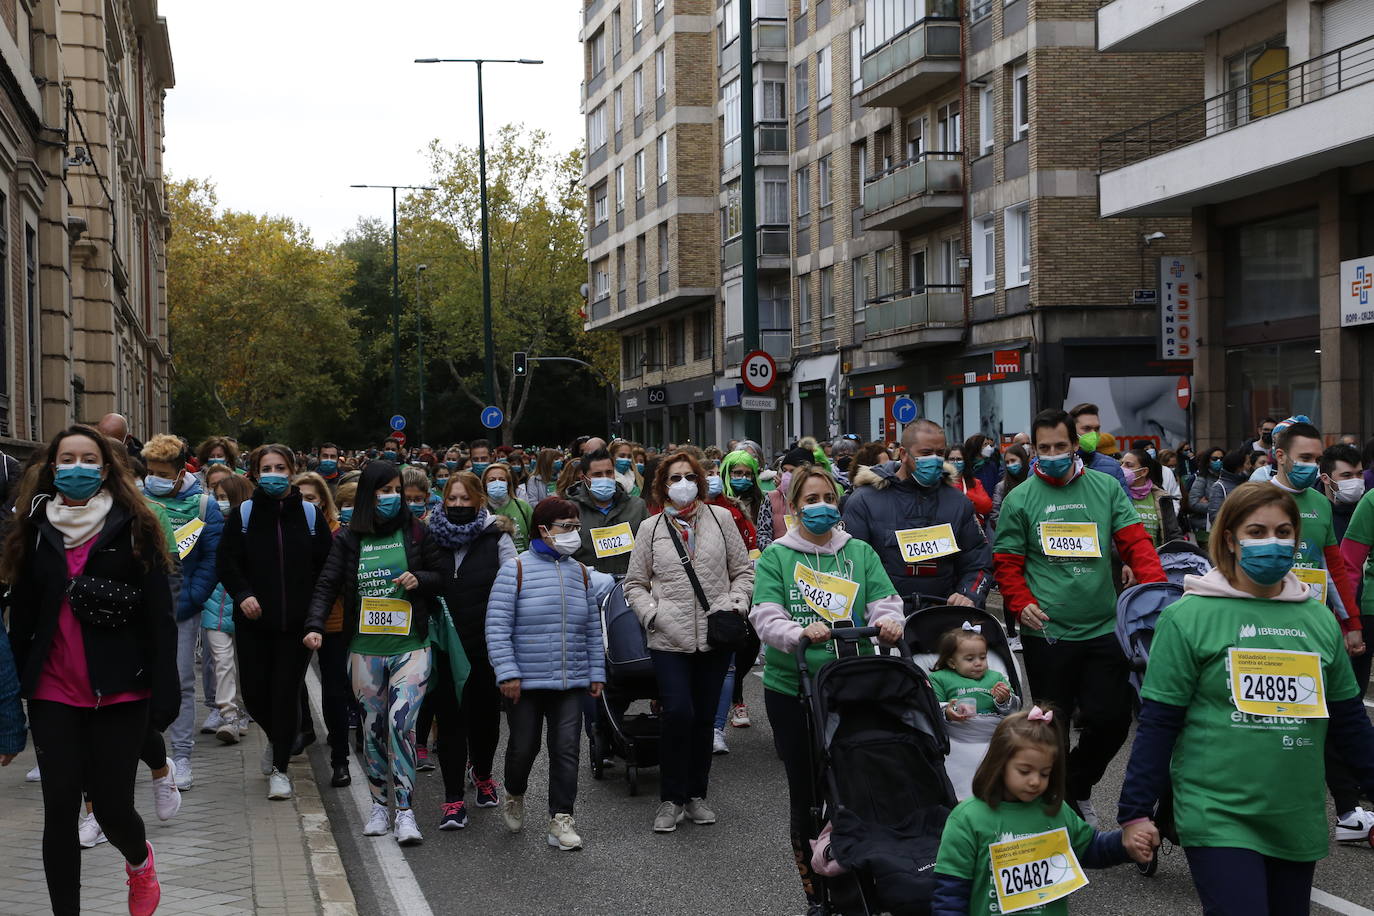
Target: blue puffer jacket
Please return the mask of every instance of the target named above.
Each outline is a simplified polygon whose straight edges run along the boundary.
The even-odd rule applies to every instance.
[[[217,583],[210,597],[204,602],[201,612],[201,625],[203,629],[223,631],[230,634],[234,633],[233,612],[233,600],[222,584]]]
[[[522,690],[541,689],[565,690],[585,687],[594,682],[605,682],[604,651],[598,601],[614,583],[613,578],[586,568],[570,558],[554,558],[532,549],[503,564],[491,589],[486,622],[487,649],[498,683],[519,677]]]

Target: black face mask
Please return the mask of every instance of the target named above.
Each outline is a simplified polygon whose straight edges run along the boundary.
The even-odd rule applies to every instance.
[[[464,525],[472,523],[475,519],[478,511],[476,507],[468,506],[450,506],[445,508],[445,517],[451,524],[458,525]]]
[[[1273,440],[1272,432],[1263,432],[1261,435],[1261,443],[1266,446],[1272,445],[1272,438]]]

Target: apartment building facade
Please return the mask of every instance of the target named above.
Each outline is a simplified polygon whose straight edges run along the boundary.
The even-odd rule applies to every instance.
[[[1152,57],[1097,53],[1093,4],[1084,0],[1057,0],[1028,11],[1029,0],[996,0],[962,8],[955,0],[754,0],[755,122],[761,344],[779,360],[779,411],[765,417],[765,447],[803,435],[896,438],[893,400],[906,395],[958,440],[977,432],[1006,437],[1027,427],[1036,408],[1073,399],[1105,400],[1115,427],[1173,442],[1186,433],[1181,409],[1158,420],[1158,391],[1174,389],[1180,365],[1160,360],[1154,310],[1133,303],[1134,290],[1154,285],[1145,266],[1161,254],[1189,251],[1189,219],[1101,222],[1096,201],[1097,141],[1103,132],[1176,105],[1201,86],[1200,55],[1183,51]],[[694,166],[713,158],[718,174],[719,288],[711,365],[665,367],[693,374],[692,396],[706,390],[708,370],[714,377],[714,426],[704,417],[707,439],[721,441],[744,431],[737,386],[742,335],[738,205],[738,10],[733,0],[710,2],[718,118],[713,143],[675,149]],[[599,263],[610,288],[615,252],[635,231],[612,243],[598,233],[597,184],[615,171],[595,162],[596,127],[589,125],[589,267],[595,296]],[[590,327],[638,328],[639,315],[606,296],[592,300]],[[672,35],[704,12],[692,4],[661,0]],[[617,11],[590,5],[584,43]],[[653,442],[664,424],[636,426],[629,410],[627,433]],[[702,254],[701,239],[683,238],[669,256]],[[658,360],[626,342],[625,356],[652,365]],[[641,398],[627,374],[621,406]],[[638,67],[625,63],[615,79],[628,80]],[[607,90],[587,93],[590,113]],[[596,51],[588,52],[590,88]]]
[[[1201,397],[1196,436],[1201,444],[1234,442],[1251,433],[1261,418],[1308,414],[1326,434],[1366,433],[1374,424],[1374,288],[1374,89],[1374,2],[1363,0],[1150,3],[1114,0],[1098,11],[1099,48],[1106,53],[1193,50],[1203,55],[1204,84],[1176,110],[1101,138],[1101,216],[1114,219],[1190,218],[1193,244],[1177,272],[1193,281],[1192,361],[1196,393]]]

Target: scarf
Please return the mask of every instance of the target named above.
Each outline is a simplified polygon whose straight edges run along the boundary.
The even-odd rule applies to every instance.
[[[439,545],[449,550],[457,550],[468,545],[484,530],[490,518],[490,512],[485,508],[481,508],[472,522],[462,525],[456,525],[448,520],[442,508],[438,507],[435,511],[431,511],[428,518],[428,525],[431,534]]]
[[[113,498],[102,487],[82,506],[67,505],[60,494],[47,501],[46,510],[47,519],[63,536],[65,550],[73,549],[86,543],[99,533],[113,504]]]
[[[1148,495],[1154,487],[1147,474],[1142,480],[1128,484],[1128,490],[1131,498],[1136,500],[1141,499]]]
[[[530,541],[530,546],[531,550],[551,557],[556,560],[561,559],[563,555],[545,542],[542,537],[532,537]]]

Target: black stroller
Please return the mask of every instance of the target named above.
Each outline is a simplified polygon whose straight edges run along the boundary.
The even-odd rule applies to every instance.
[[[803,636],[796,652],[801,701],[807,704],[816,804],[812,810],[816,829],[829,820],[832,829],[830,851],[835,861],[849,870],[845,876],[818,880],[829,914],[928,914],[934,887],[934,866],[943,825],[956,800],[942,763],[949,746],[938,704],[925,673],[913,664],[905,645],[900,655],[857,655],[857,644],[877,636],[877,627],[832,629],[840,656],[812,676],[804,655],[811,642]]]
[[[603,780],[608,759],[619,758],[625,762],[630,795],[637,795],[639,769],[658,766],[660,723],[656,711],[657,683],[643,628],[624,598],[623,582],[618,582],[602,601],[601,607],[607,678],[601,697],[595,700],[587,729],[591,770],[594,779]],[[628,713],[632,702],[650,700],[648,712]]]
[[[1131,667],[1130,679],[1138,703],[1154,632],[1161,612],[1166,607],[1182,598],[1184,594],[1183,586],[1172,581],[1137,585],[1124,590],[1118,598],[1115,634],[1119,644]],[[1176,845],[1179,840],[1174,822],[1172,793],[1168,792],[1159,801],[1154,820],[1162,836]],[[1136,865],[1144,876],[1151,877],[1158,871],[1159,855],[1158,850],[1149,862]]]

